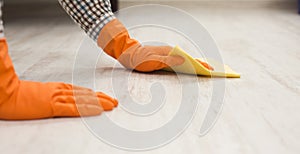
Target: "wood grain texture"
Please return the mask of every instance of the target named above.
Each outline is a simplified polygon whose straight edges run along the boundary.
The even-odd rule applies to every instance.
[[[293,7],[275,8],[249,7],[243,8],[235,7],[231,8],[213,5],[203,5],[183,4],[177,5],[172,5],[186,11],[194,16],[203,24],[214,37],[221,50],[224,61],[242,74],[242,79],[226,79],[226,90],[223,110],[214,128],[206,136],[199,136],[199,130],[210,100],[213,82],[219,80],[199,77],[195,84],[199,84],[201,101],[196,114],[187,130],[178,138],[171,143],[161,148],[144,152],[149,154],[160,153],[186,153],[197,154],[201,153],[220,154],[251,154],[255,153],[290,154],[300,154],[300,102],[300,69],[299,65],[300,55],[299,43],[300,39],[300,19]],[[32,5],[18,6],[14,5],[6,7],[5,31],[10,47],[10,53],[18,73],[21,79],[40,81],[57,81],[72,82],[72,70],[77,50],[85,34],[62,12],[58,5],[49,5],[39,12],[29,12],[37,6]],[[83,123],[80,118],[62,118],[30,121],[0,121],[0,153],[43,153],[47,154],[64,153],[80,154],[85,153],[131,153],[114,148],[98,140]],[[131,96],[140,101],[148,101],[151,97],[149,88],[153,82],[161,82],[169,92],[170,98],[159,112],[149,117],[136,117],[127,113],[122,107],[122,101],[126,98],[120,98],[121,106],[112,112],[104,113],[125,128],[141,130],[158,127],[170,119],[176,112],[180,103],[180,84],[178,78],[173,74],[163,72],[144,74],[133,72],[130,79],[129,86]],[[115,62],[109,58],[104,56],[98,62],[96,69],[96,89],[113,95],[111,80],[111,75]],[[77,70],[83,75],[82,80],[77,82],[83,86],[89,86],[88,80],[92,80],[92,76],[84,76],[89,72],[94,71],[94,68],[82,67]],[[117,73],[126,75],[129,71],[121,68],[113,70]],[[131,5],[135,3],[122,3],[123,7]],[[116,77],[115,80],[122,80],[122,77]],[[187,80],[192,76],[183,76]]]

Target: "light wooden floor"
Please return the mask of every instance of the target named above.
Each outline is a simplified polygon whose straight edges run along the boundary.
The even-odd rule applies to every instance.
[[[245,7],[206,3],[189,4],[173,3],[171,4],[190,13],[204,25],[214,37],[220,48],[225,62],[230,65],[236,70],[242,73],[242,79],[227,79],[224,106],[221,114],[214,128],[204,137],[199,136],[199,131],[203,117],[209,102],[212,82],[219,79],[198,78],[198,83],[202,86],[201,93],[202,101],[196,116],[189,127],[181,136],[171,143],[163,147],[146,153],[190,153],[197,154],[201,153],[220,154],[228,153],[233,154],[264,154],[268,153],[277,154],[300,154],[300,69],[299,65],[300,55],[300,16],[296,14],[296,8],[287,6],[279,7],[260,7],[252,5]],[[36,12],[27,11],[25,6],[10,6],[6,7],[5,30],[10,48],[10,53],[20,78],[28,80],[45,81],[57,81],[72,82],[72,69],[76,52],[85,34],[55,5],[45,7],[41,10],[36,10],[34,6],[25,5]],[[128,153],[105,144],[92,135],[79,118],[64,118],[30,121],[0,121],[0,153],[41,153],[48,154],[59,153],[86,154],[97,153]],[[169,101],[162,111],[148,118],[135,118],[129,115],[120,107],[114,111],[106,114],[114,119],[121,125],[128,128],[139,129],[155,128],[172,118],[178,106],[176,102]],[[143,74],[133,73],[132,92],[132,96],[143,101],[149,99],[148,88],[153,81],[164,81],[172,92],[177,93],[176,86],[178,81],[175,76],[168,74]],[[105,83],[109,81],[110,71],[109,67],[113,66],[109,59],[101,59],[97,68],[97,89],[113,95],[110,85]],[[173,95],[173,100],[178,100],[177,95]],[[158,120],[154,123],[148,121],[152,119]],[[122,6],[128,6],[134,3],[127,3]],[[48,18],[43,18],[44,14]],[[84,80],[81,85],[85,85]]]

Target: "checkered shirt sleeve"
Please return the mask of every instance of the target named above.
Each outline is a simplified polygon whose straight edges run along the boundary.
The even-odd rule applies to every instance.
[[[3,2],[4,1],[0,0],[0,38],[4,37],[4,31],[2,17],[2,10]]]
[[[105,25],[115,18],[114,14],[112,13],[110,0],[58,0],[61,5],[64,9],[71,17],[75,22],[79,24],[82,29],[94,40],[97,41],[99,33]]]

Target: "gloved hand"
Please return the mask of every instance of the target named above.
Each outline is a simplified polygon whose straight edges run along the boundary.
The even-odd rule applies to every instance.
[[[214,68],[207,63],[198,59],[194,59],[201,64],[206,68],[209,70],[214,71]]]
[[[126,28],[122,25],[123,24],[116,19],[110,22],[104,26],[99,35],[97,43],[106,53],[116,59],[124,66],[129,69],[134,69],[138,71],[145,72],[149,72],[162,69],[168,67],[180,65],[184,63],[184,59],[179,56],[169,56],[170,51],[174,48],[167,46],[142,46],[137,40],[131,39]]]
[[[8,54],[8,47],[5,39],[0,39],[0,119],[13,120],[20,120],[35,119],[57,117],[66,117],[89,116],[97,115],[106,110],[111,110],[118,105],[118,101],[102,93],[96,93],[92,90],[63,83],[44,83],[19,80],[16,74],[11,60]]]

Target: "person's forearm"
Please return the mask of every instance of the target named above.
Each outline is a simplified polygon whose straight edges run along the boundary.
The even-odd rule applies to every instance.
[[[117,60],[125,67],[129,69],[134,69],[138,71],[144,72],[148,72],[158,70],[170,66],[180,65],[185,60],[178,56],[170,56],[168,55],[173,48],[174,47],[168,46],[144,46],[136,40],[132,39],[129,34],[126,27],[117,19],[115,17],[111,9],[111,5],[109,0],[95,0],[87,2],[89,0],[58,0],[67,13],[71,16],[74,21],[80,25],[83,30],[95,41],[97,42],[98,46],[102,48],[104,52]]]
[[[111,7],[110,0],[94,0],[90,1],[84,0],[58,0],[62,7],[73,20],[94,40],[97,41],[100,32],[104,26],[115,18],[114,14],[112,12]]]

